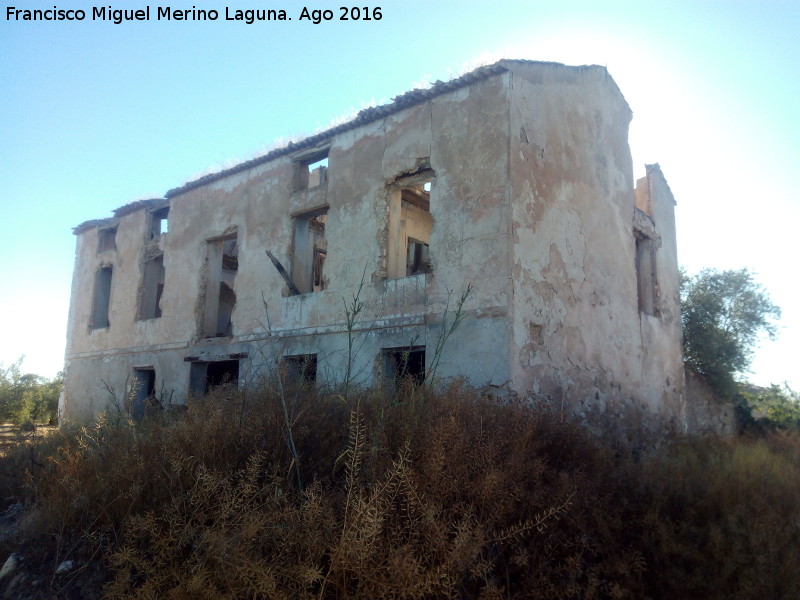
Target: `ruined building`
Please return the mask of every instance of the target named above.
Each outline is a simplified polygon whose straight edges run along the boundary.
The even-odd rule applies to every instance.
[[[438,354],[437,380],[464,377],[471,385],[598,407],[634,402],[682,419],[683,381],[673,198],[658,165],[651,165],[634,187],[628,136],[631,109],[604,67],[503,60],[453,80],[403,94],[390,103],[361,111],[353,120],[234,167],[170,190],[163,198],[135,202],[115,210],[112,217],[76,226],[77,246],[68,333],[66,381],[61,408],[64,419],[89,419],[112,404],[138,415],[150,393],[166,405],[204,394],[210,385],[229,380],[244,386],[282,366],[292,376],[323,386],[342,383],[349,358],[354,385],[390,385],[402,371],[418,378],[434,359],[446,308],[451,314],[467,285],[472,286],[463,308],[467,316]],[[364,306],[352,328],[353,351],[349,354],[345,307],[357,293]]]

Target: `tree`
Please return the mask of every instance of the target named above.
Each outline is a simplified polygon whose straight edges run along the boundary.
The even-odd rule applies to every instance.
[[[704,377],[719,395],[730,399],[736,392],[735,376],[746,372],[751,362],[760,335],[765,334],[773,340],[778,332],[774,321],[780,318],[780,308],[773,304],[767,292],[753,278],[753,273],[745,269],[720,271],[713,269],[706,269],[693,276],[681,275],[681,311],[682,315],[684,360],[689,367]]]
[[[25,357],[21,357],[7,368],[0,364],[0,422],[9,420],[19,423],[29,422],[55,423],[57,419],[58,400],[63,382],[63,373],[59,373],[55,378],[49,380],[38,375],[28,373],[24,375],[20,367]]]
[[[780,429],[800,431],[800,393],[794,391],[785,383],[781,386],[773,384],[768,388],[761,388],[750,385],[741,386],[736,407],[740,424],[751,431],[760,432]]]

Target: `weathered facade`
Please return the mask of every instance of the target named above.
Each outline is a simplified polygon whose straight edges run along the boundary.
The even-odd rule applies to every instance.
[[[87,222],[76,228],[77,250],[70,311],[62,417],[88,419],[114,403],[137,414],[149,392],[165,403],[178,403],[229,377],[243,386],[283,365],[293,375],[325,385],[342,383],[350,359],[353,383],[364,386],[392,380],[402,369],[417,375],[433,362],[446,308],[451,311],[469,284],[465,318],[439,354],[438,378],[462,377],[477,387],[492,386],[573,405],[639,402],[657,412],[683,418],[683,379],[673,198],[658,166],[650,166],[634,188],[627,134],[632,111],[604,67],[503,60],[446,83],[406,93],[389,104],[364,110],[352,121],[240,165],[171,190],[161,199],[141,201],[117,209],[112,218]],[[353,351],[349,353],[345,306],[357,293],[364,306],[352,326]]]

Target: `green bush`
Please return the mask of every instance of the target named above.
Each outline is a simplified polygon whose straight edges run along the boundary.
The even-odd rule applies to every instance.
[[[5,369],[0,365],[0,421],[11,421],[18,424],[33,423],[56,424],[58,417],[58,401],[63,382],[63,374],[59,373],[54,379],[50,380],[34,374],[22,374],[21,367],[24,356]]]
[[[760,388],[748,385],[740,385],[740,391],[736,399],[736,404],[738,420],[746,430],[757,433],[762,433],[766,431],[791,430],[800,433],[800,394],[794,391],[786,384],[781,386],[773,384],[768,388]]]

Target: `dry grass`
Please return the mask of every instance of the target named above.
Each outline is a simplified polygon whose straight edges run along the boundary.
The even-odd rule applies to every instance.
[[[32,441],[39,437],[50,435],[57,430],[57,426],[39,425],[25,427],[11,422],[0,423],[0,457],[4,456],[8,450],[20,444]]]
[[[12,493],[24,495],[28,510],[7,553],[17,548],[41,580],[28,597],[373,599],[382,598],[790,598],[796,593],[800,560],[800,442],[791,435],[763,440],[677,440],[645,458],[599,439],[553,413],[522,404],[499,404],[455,387],[440,395],[409,388],[393,400],[367,395],[347,401],[298,389],[285,394],[298,461],[288,449],[284,417],[277,394],[270,387],[247,395],[221,388],[177,417],[162,416],[136,427],[125,419],[109,417],[86,429],[53,435],[0,462],[27,471],[26,486]],[[80,566],[67,576],[55,574],[55,567],[67,558]],[[9,466],[0,482],[10,490],[13,470]]]

